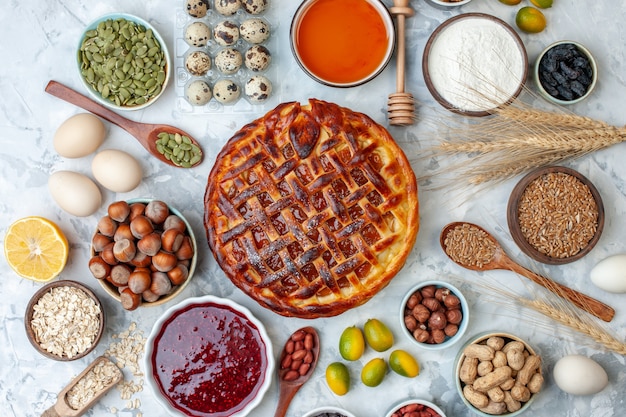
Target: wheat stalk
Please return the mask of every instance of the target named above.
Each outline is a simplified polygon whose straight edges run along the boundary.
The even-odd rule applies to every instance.
[[[466,155],[467,159],[455,164],[442,167],[440,172],[453,172],[472,185],[508,179],[537,167],[560,163],[565,160],[577,158],[622,142],[626,140],[626,129],[613,126],[601,121],[567,112],[564,108],[557,111],[547,111],[534,109],[517,98],[508,106],[494,108],[493,115],[476,121],[452,122],[440,121],[437,135],[448,138],[430,148],[429,157],[441,158]]]

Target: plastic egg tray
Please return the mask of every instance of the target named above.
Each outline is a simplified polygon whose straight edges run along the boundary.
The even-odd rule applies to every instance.
[[[268,4],[266,10],[258,14],[251,14],[245,11],[242,6],[234,15],[222,15],[215,8],[215,0],[209,0],[209,8],[205,17],[192,17],[186,9],[187,0],[176,0],[178,5],[176,10],[173,66],[176,96],[175,111],[184,114],[197,114],[263,112],[275,107],[279,102],[279,89],[277,83],[278,54],[276,44],[276,21],[273,17],[272,0],[268,0]],[[260,44],[269,50],[271,55],[271,60],[267,69],[258,72],[250,70],[242,63],[241,68],[234,74],[225,74],[220,72],[215,64],[215,58],[219,52],[227,47],[221,45],[213,38],[213,30],[220,22],[229,21],[238,25],[250,18],[260,18],[270,27],[270,35],[268,39]],[[213,89],[216,82],[223,79],[229,79],[237,84],[241,92],[240,97],[229,104],[217,101],[214,94],[210,101],[202,105],[193,104],[186,97],[186,89],[189,84],[198,79],[203,80]],[[252,77],[258,75],[265,76],[272,83],[272,91],[268,98],[261,102],[254,102],[247,97],[244,90],[246,82]],[[185,39],[186,28],[194,22],[203,22],[208,26],[211,32],[211,37],[205,46],[198,47],[190,45]],[[191,73],[187,70],[185,63],[187,56],[195,51],[203,51],[211,57],[211,67],[207,73],[199,76]],[[238,41],[228,47],[236,49],[245,57],[245,52],[255,44],[247,42],[241,36]]]

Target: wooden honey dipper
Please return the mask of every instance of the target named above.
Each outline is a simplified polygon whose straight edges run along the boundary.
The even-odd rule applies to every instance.
[[[396,85],[396,92],[389,95],[388,102],[388,117],[390,125],[413,125],[415,118],[415,102],[411,93],[405,92],[405,19],[414,15],[414,10],[409,7],[409,0],[394,0],[394,5],[390,9],[390,13],[396,17],[397,37],[397,42],[396,46],[397,54]]]

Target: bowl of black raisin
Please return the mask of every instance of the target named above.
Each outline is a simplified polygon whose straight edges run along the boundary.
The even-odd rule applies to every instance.
[[[534,70],[535,80],[539,93],[550,102],[565,105],[577,103],[589,96],[594,88],[597,80],[597,66],[595,60],[589,50],[579,43],[572,41],[560,41],[550,45],[540,53],[536,61]]]

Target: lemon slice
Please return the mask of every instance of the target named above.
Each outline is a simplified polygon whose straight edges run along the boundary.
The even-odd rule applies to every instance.
[[[56,224],[45,218],[36,216],[29,216],[16,221],[7,229],[4,245],[4,251],[7,262],[16,273],[22,277],[40,282],[46,282],[58,276],[65,266],[68,258],[69,250],[68,242],[64,234]]]

